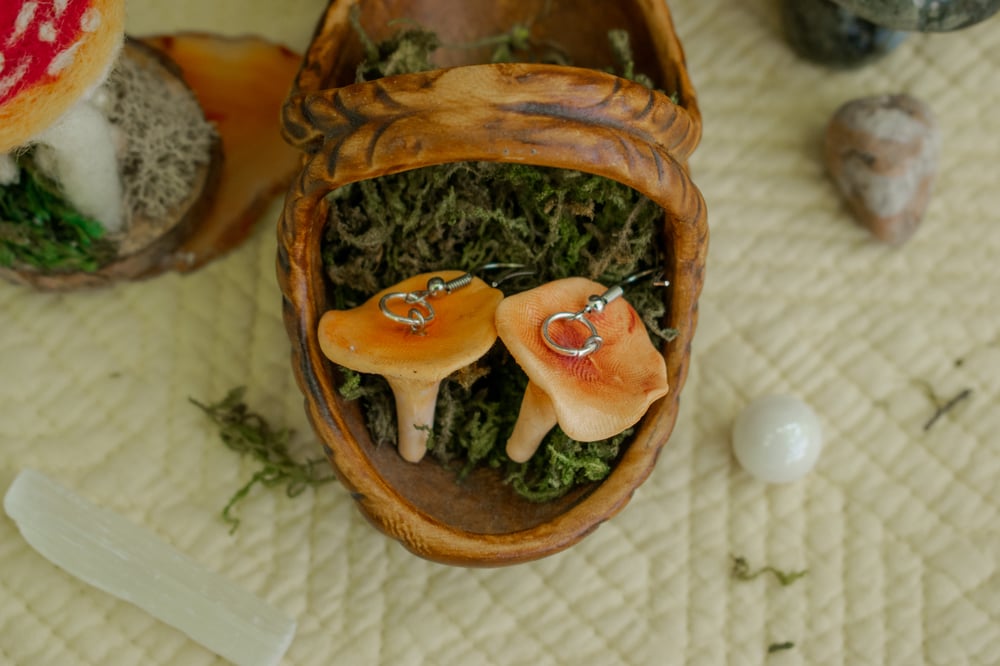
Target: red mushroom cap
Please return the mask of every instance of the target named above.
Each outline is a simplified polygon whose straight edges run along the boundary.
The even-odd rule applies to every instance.
[[[124,36],[124,0],[3,0],[0,4],[0,152],[5,152],[24,144],[51,125],[80,99],[103,80],[120,50]]]

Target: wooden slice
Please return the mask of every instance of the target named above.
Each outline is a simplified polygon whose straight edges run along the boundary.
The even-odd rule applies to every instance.
[[[208,205],[217,185],[221,173],[222,147],[218,137],[214,137],[207,152],[196,169],[193,185],[185,197],[175,203],[164,217],[151,218],[140,215],[130,215],[130,223],[123,235],[108,237],[118,243],[118,257],[95,272],[43,272],[32,267],[0,268],[0,276],[12,281],[45,290],[67,290],[105,285],[119,280],[142,277],[158,269],[165,254],[171,251],[190,234]],[[193,95],[176,65],[159,51],[140,42],[128,40],[121,57],[161,80],[170,97]],[[147,155],[144,159],[157,160],[157,155]]]
[[[46,290],[63,290],[104,285],[118,281],[148,278],[169,270],[193,271],[236,247],[246,239],[269,201],[284,189],[301,164],[299,154],[282,140],[277,121],[280,109],[300,63],[300,56],[280,45],[255,37],[228,38],[197,32],[129,40],[124,55],[157,73],[176,94],[194,95],[207,118],[215,127],[219,136],[212,147],[210,160],[203,166],[188,197],[176,205],[171,214],[161,219],[137,219],[122,240],[119,257],[96,272],[44,273],[26,268],[0,269],[0,278]]]
[[[281,107],[301,63],[301,56],[280,45],[255,37],[227,37],[198,33],[144,37],[145,42],[159,49],[179,65],[209,119],[216,127],[221,138],[225,157],[217,190],[194,233],[179,247],[162,260],[160,268],[185,272],[196,269],[236,247],[244,241],[273,197],[284,192],[301,165],[300,154],[283,142],[278,121]]]

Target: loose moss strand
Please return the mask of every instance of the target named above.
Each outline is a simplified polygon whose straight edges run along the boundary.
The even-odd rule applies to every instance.
[[[780,570],[772,566],[765,566],[753,571],[745,558],[738,556],[732,556],[733,563],[731,572],[733,577],[742,581],[748,581],[753,580],[766,573],[772,574],[782,586],[786,586],[790,585],[807,574],[809,570],[793,571],[786,571]]]
[[[300,462],[294,459],[288,451],[288,445],[294,432],[286,428],[275,429],[259,414],[250,410],[244,401],[245,387],[231,389],[224,398],[216,403],[204,404],[189,397],[190,402],[200,408],[219,428],[220,438],[227,447],[243,455],[250,455],[262,467],[230,497],[221,514],[224,521],[230,525],[230,533],[235,532],[241,520],[233,515],[234,506],[247,497],[256,485],[271,487],[284,484],[287,496],[295,497],[308,487],[321,485],[335,480],[325,459],[311,459]]]

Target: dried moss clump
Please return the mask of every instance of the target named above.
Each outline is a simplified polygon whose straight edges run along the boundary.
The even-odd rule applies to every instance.
[[[658,250],[663,212],[658,206],[626,185],[585,173],[533,166],[482,162],[446,164],[354,183],[333,192],[323,252],[330,284],[330,301],[338,310],[358,306],[376,292],[420,272],[449,269],[472,270],[489,262],[522,263],[536,272],[501,285],[506,292],[517,291],[563,277],[583,276],[611,286],[639,270],[663,264]],[[572,440],[556,427],[529,463],[512,464],[503,449],[516,419],[527,378],[499,343],[483,359],[442,382],[429,451],[461,475],[480,463],[499,469],[521,495],[535,501],[554,499],[579,484],[605,478],[631,430],[605,441],[584,443]],[[380,377],[345,371],[340,391],[346,398],[360,400],[374,442],[394,445],[396,428],[393,400],[387,384]],[[438,40],[424,31],[410,28],[383,45],[367,44],[371,60],[359,67],[359,78],[370,79],[391,71],[397,73],[401,61],[425,70]],[[665,313],[663,294],[644,284],[630,287],[626,296],[643,318],[657,347],[671,339],[675,332],[660,325]],[[509,40],[500,54],[509,54]]]

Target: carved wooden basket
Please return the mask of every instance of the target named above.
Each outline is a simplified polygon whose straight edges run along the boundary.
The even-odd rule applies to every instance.
[[[285,138],[305,152],[304,167],[288,193],[280,225],[277,267],[294,367],[310,418],[341,481],[350,490],[363,514],[378,528],[420,556],[450,564],[492,566],[528,561],[557,552],[575,543],[623,508],[650,472],[673,427],[685,378],[702,282],[708,236],[704,201],[688,174],[686,161],[700,139],[700,115],[671,18],[663,0],[516,0],[360,0],[360,25],[374,41],[392,35],[391,19],[404,17],[438,33],[442,40],[458,44],[505,32],[515,23],[531,25],[533,38],[557,40],[579,67],[526,64],[481,64],[486,53],[473,51],[444,53],[438,70],[353,84],[363,48],[349,21],[350,1],[333,0],[323,17],[282,115]],[[583,171],[617,180],[648,196],[664,210],[664,273],[669,282],[666,324],[680,334],[663,348],[671,392],[650,407],[608,478],[545,504],[520,499],[493,469],[474,470],[460,485],[451,472],[429,458],[416,465],[403,460],[392,446],[374,446],[357,405],[340,398],[336,373],[321,352],[316,336],[319,319],[329,307],[320,250],[330,191],[352,182],[437,164],[468,161],[515,162]],[[613,64],[605,36],[612,27],[630,31],[637,69],[648,73],[659,87],[677,92],[677,103],[638,84],[595,70]]]

